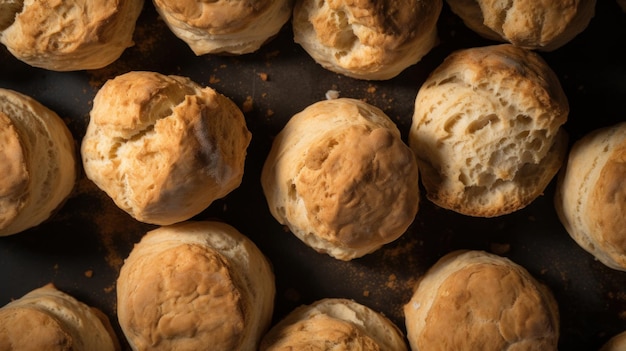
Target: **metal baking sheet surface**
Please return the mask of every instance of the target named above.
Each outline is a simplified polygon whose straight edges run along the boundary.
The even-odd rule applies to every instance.
[[[174,36],[159,18],[151,3],[147,1],[135,32],[135,46],[126,50],[120,59],[103,69],[62,73],[33,68],[15,59],[4,47],[0,48],[0,87],[13,89],[33,97],[60,115],[66,122],[79,145],[85,132],[94,95],[106,80],[135,69],[187,76],[200,84],[210,86],[233,100],[244,112],[253,137],[249,148],[243,182],[239,188],[193,219],[218,219],[227,222],[252,239],[269,258],[275,270],[277,291],[274,321],[279,320],[297,306],[327,297],[351,298],[385,314],[405,331],[402,307],[410,297],[414,283],[439,257],[455,249],[480,249],[501,254],[520,264],[551,289],[559,303],[561,319],[560,350],[595,350],[613,335],[626,329],[626,274],[605,267],[576,245],[560,224],[553,208],[554,181],[543,195],[526,208],[510,215],[490,219],[466,217],[437,207],[423,197],[414,223],[400,239],[365,257],[345,263],[315,252],[302,243],[270,216],[260,185],[261,168],[274,137],[290,117],[316,101],[322,100],[329,89],[338,90],[341,96],[362,99],[382,109],[396,122],[406,140],[416,93],[428,74],[451,52],[457,49],[494,44],[470,32],[445,4],[439,22],[440,44],[418,63],[391,80],[378,82],[359,81],[326,71],[318,65],[294,42],[289,24],[271,41],[256,53],[240,56],[195,56],[185,44]],[[117,208],[109,198],[81,174],[74,192],[57,214],[42,225],[13,236],[0,238],[0,305],[4,304],[51,281],[60,289],[107,313],[126,349],[116,317],[115,281],[124,259],[143,234],[156,226],[139,223]],[[569,99],[571,111],[566,127],[571,143],[593,129],[626,120],[626,54],[626,16],[613,0],[598,1],[596,15],[586,30],[565,46],[553,52],[541,54],[556,72]]]

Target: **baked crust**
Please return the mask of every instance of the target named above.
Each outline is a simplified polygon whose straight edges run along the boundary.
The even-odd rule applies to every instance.
[[[437,43],[437,31],[436,24],[442,8],[442,1],[438,0],[418,1],[414,0],[403,2],[386,0],[382,1],[363,0],[349,1],[320,1],[306,0],[296,2],[293,17],[294,40],[319,64],[328,70],[358,79],[375,80],[384,80],[392,78],[408,67],[420,61]]]
[[[492,217],[507,214],[523,208],[540,196],[561,166],[567,150],[567,138],[562,126],[566,122],[569,111],[568,101],[555,74],[541,57],[533,52],[507,44],[460,50],[451,54],[431,73],[417,94],[412,124],[409,133],[409,144],[416,155],[428,198],[439,206],[467,215],[482,217]]]
[[[189,222],[159,228],[148,232],[132,250],[121,269],[117,282],[117,308],[119,324],[134,350],[162,349],[199,350],[211,345],[211,350],[240,351],[257,349],[262,335],[267,329],[271,320],[275,293],[274,278],[269,262],[252,241],[227,224],[218,222]]]
[[[554,0],[546,1],[524,0],[516,0],[505,2],[494,0],[447,0],[451,10],[459,16],[469,28],[486,38],[493,40],[508,42],[517,46],[533,50],[552,51],[564,45],[586,29],[595,12],[596,0],[578,0],[572,1]]]
[[[404,337],[399,328],[383,315],[366,306],[352,300],[337,298],[326,298],[315,302],[309,305],[303,305],[295,309],[269,331],[264,337],[260,347],[260,351],[314,350],[325,351],[342,350],[361,351],[408,351]]]
[[[139,221],[155,224],[166,225],[186,220],[206,209],[213,201],[225,196],[240,185],[243,175],[247,148],[251,139],[243,113],[231,100],[208,87],[202,87],[187,78],[178,76],[166,76],[158,73],[134,71],[124,74],[106,82],[96,95],[90,115],[91,119],[82,142],[81,152],[86,176],[110,196],[118,206]]]
[[[305,243],[319,252],[326,253],[338,259],[348,260],[365,255],[396,239],[402,235],[415,218],[419,203],[418,168],[412,152],[401,139],[400,133],[396,126],[380,109],[358,100],[341,98],[317,102],[292,117],[275,139],[262,171],[261,180],[265,196],[272,214],[281,224],[287,225],[294,234]]]
[[[598,129],[589,133],[575,143],[569,153],[566,166],[560,174],[555,195],[555,207],[560,220],[569,234],[581,247],[607,266],[619,270],[626,271],[626,205],[626,188],[623,183],[626,176],[626,122]]]
[[[143,7],[143,0],[75,0],[71,1],[53,0],[38,0],[34,1],[8,1],[9,8],[1,7],[8,13],[0,18],[0,41],[18,59],[32,66],[57,71],[70,71],[102,68],[118,59],[125,49],[133,45],[132,39],[136,21]]]
[[[413,295],[404,308],[408,340],[413,350],[430,350],[443,349],[466,350],[503,350],[507,349],[532,350],[557,350],[559,333],[559,320],[558,305],[548,288],[534,279],[525,269],[506,258],[480,251],[461,251],[453,251],[443,257],[420,278]]]
[[[0,308],[0,349],[5,350],[100,351],[115,351],[121,349],[119,342],[107,317],[100,311],[59,290],[52,283],[31,291],[19,299],[15,300]]]
[[[60,208],[73,191],[78,172],[78,158],[74,139],[64,121],[54,112],[32,98],[15,91],[0,88],[0,162],[1,175],[0,180],[0,236],[12,235],[36,226],[51,217],[56,210]]]
[[[174,0],[153,0],[154,4],[158,12],[175,35],[187,43],[196,55],[225,53],[240,55],[256,51],[269,40],[274,37],[291,17],[293,0],[228,0],[208,1],[186,0],[182,1]]]

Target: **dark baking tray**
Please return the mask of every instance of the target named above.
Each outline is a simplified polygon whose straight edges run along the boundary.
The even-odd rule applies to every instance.
[[[400,239],[365,257],[348,262],[339,261],[308,248],[275,221],[268,211],[260,184],[260,172],[273,138],[291,116],[314,102],[324,99],[327,89],[339,90],[341,96],[362,99],[382,109],[396,122],[406,140],[416,93],[428,74],[454,49],[494,44],[470,32],[445,4],[439,22],[440,44],[421,61],[392,80],[377,82],[359,81],[326,71],[312,61],[300,46],[294,44],[289,23],[275,38],[256,53],[240,56],[194,56],[185,44],[174,36],[159,18],[150,1],[146,3],[135,32],[135,46],[126,50],[119,60],[100,70],[60,73],[33,68],[15,59],[4,47],[0,48],[0,86],[30,95],[63,117],[79,145],[87,125],[94,95],[106,80],[132,70],[145,70],[187,76],[201,84],[211,86],[234,101],[243,109],[253,137],[248,154],[243,182],[238,189],[193,219],[218,219],[229,223],[251,238],[270,259],[275,270],[277,291],[274,319],[278,320],[297,306],[327,297],[351,298],[383,313],[405,331],[402,307],[410,297],[414,282],[440,257],[453,249],[482,249],[509,257],[550,287],[558,301],[561,315],[560,350],[595,350],[613,335],[626,329],[626,274],[606,267],[576,245],[560,224],[553,208],[554,182],[528,207],[510,215],[490,219],[466,217],[434,206],[423,197],[414,223]],[[0,305],[52,281],[60,289],[107,313],[126,348],[116,317],[115,281],[123,260],[145,232],[156,227],[135,221],[119,209],[81,173],[74,192],[58,213],[44,224],[13,236],[0,238]],[[596,15],[586,30],[565,46],[552,53],[540,53],[556,72],[569,99],[571,110],[566,127],[572,142],[591,130],[626,120],[626,16],[613,0],[599,0]]]

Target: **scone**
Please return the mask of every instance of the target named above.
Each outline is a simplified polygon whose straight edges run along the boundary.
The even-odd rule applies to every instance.
[[[505,3],[495,0],[446,0],[452,11],[458,15],[471,30],[488,39],[510,43],[520,47],[533,50],[552,51],[564,45],[585,30],[595,13],[596,0],[553,0],[549,1],[513,0]]]
[[[567,137],[562,126],[567,120],[569,109],[568,101],[557,77],[544,60],[534,52],[506,44],[464,49],[452,53],[433,71],[420,88],[416,98],[413,118],[409,133],[409,144],[416,155],[427,197],[438,206],[467,215],[479,217],[494,217],[510,213],[525,207],[542,194],[561,166],[567,150]]]
[[[263,167],[261,177],[262,188],[271,212],[278,222],[287,226],[302,241],[317,251],[341,260],[349,260],[363,256],[400,237],[416,217],[419,201],[418,170],[415,158],[408,146],[402,141],[400,133],[393,121],[378,108],[356,99],[340,98],[314,103],[292,117],[275,139]]]
[[[326,0],[320,1],[302,0],[295,3],[292,23],[295,41],[319,64],[326,69],[354,78],[368,80],[382,80],[391,79],[410,66],[420,61],[437,43],[438,38],[436,25],[442,8],[442,0],[378,1],[348,1]]]
[[[602,347],[601,347],[599,351],[621,351],[626,350],[626,331],[625,331],[611,337]]]
[[[54,112],[32,98],[12,90],[0,89],[0,174],[0,236],[12,235],[38,225],[50,218],[55,211],[60,208],[73,191],[78,171],[78,157],[73,136],[63,120]]]
[[[70,295],[59,290],[51,283],[30,292],[0,308],[0,350],[32,350],[63,351],[67,350],[80,351],[109,351],[120,350],[120,345],[108,318],[103,312],[80,301]]]
[[[132,39],[135,25],[143,6],[143,0],[118,0],[114,1],[96,0],[49,1],[39,0],[26,1],[21,0],[0,1],[0,42],[18,59],[32,66],[55,71],[72,71],[102,68],[118,59],[125,49],[133,45]]]
[[[274,276],[269,263],[263,254],[253,242],[227,223],[208,222],[187,222],[158,228],[147,233],[133,249],[121,268],[117,283],[117,311],[120,325],[133,350],[188,350],[241,351],[256,350],[271,321],[275,293]]]
[[[581,247],[607,266],[617,270],[626,271],[626,121],[618,124],[593,131],[574,143],[569,153],[568,160],[558,179],[555,197],[555,207],[560,220],[569,234]]]
[[[196,55],[211,54],[229,54],[240,55],[256,51],[265,43],[276,35],[291,17],[293,0],[256,0],[252,1],[236,0],[202,1],[196,0],[152,0],[161,17],[176,36],[184,41]]]
[[[95,96],[86,133],[82,142],[81,152],[85,173],[97,186],[108,194],[118,206],[139,221],[153,224],[166,225],[187,220],[204,210],[215,200],[225,196],[240,185],[243,176],[246,153],[251,137],[242,112],[231,100],[208,87],[202,87],[186,77],[164,75],[154,72],[133,71],[119,76],[106,82]]]
[[[315,302],[310,305],[303,305],[295,309],[271,329],[264,337],[259,351],[299,350],[308,350],[331,351],[337,350],[366,351],[404,351],[408,350],[403,334],[395,324],[383,315],[366,306],[352,300],[339,298],[326,298]]]
[[[422,276],[411,299],[404,307],[407,336],[412,350],[453,350],[457,351],[492,350],[535,350],[540,351],[557,350],[559,334],[559,315],[557,303],[549,289],[531,276],[526,269],[505,258],[481,251],[455,251],[443,257]]]

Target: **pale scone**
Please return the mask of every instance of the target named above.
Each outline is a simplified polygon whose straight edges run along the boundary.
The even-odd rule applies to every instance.
[[[12,90],[0,89],[0,236],[12,235],[38,225],[50,218],[55,211],[60,208],[73,191],[78,173],[78,158],[75,141],[65,122],[54,112],[31,97]]]
[[[560,220],[569,234],[581,247],[607,266],[617,270],[626,271],[626,121],[618,124],[593,131],[574,143],[570,151],[566,165],[559,176],[555,198],[555,207]]]
[[[458,15],[468,27],[483,37],[493,40],[507,42],[526,49],[546,51],[556,50],[570,41],[587,28],[588,24],[594,16],[596,0],[553,0],[549,1],[515,0],[504,2],[497,0],[446,0],[452,11]]]
[[[239,186],[242,180],[246,155],[251,136],[242,112],[231,100],[208,87],[202,87],[186,77],[163,75],[159,73],[134,71],[119,76],[106,82],[95,96],[86,133],[82,142],[81,153],[86,176],[111,197],[118,206],[139,221],[153,224],[166,225],[187,220],[203,211],[215,200],[223,197]]]
[[[289,20],[292,14],[293,0],[226,0],[210,1],[188,0],[152,0],[161,17],[176,36],[184,41],[196,55],[211,54],[229,54],[240,55],[256,51],[269,40],[273,38]]]
[[[248,351],[257,349],[262,336],[268,330],[273,312],[275,290],[274,277],[269,261],[252,241],[227,223],[207,222],[186,222],[158,228],[147,233],[134,247],[122,266],[117,282],[117,307],[118,319],[123,332],[133,350],[187,350]]]
[[[459,50],[451,54],[433,71],[420,88],[416,98],[413,118],[409,133],[409,144],[416,155],[427,197],[441,207],[467,215],[481,217],[492,217],[507,214],[525,207],[541,195],[561,166],[567,150],[567,136],[562,126],[566,122],[569,112],[568,100],[555,73],[537,53],[507,44],[501,44]]]
[[[114,1],[94,0],[49,1],[45,0],[9,0],[0,2],[0,42],[18,59],[32,66],[55,71],[72,71],[102,68],[118,59],[127,48],[133,45],[133,35],[136,23],[145,0],[118,0]]]
[[[419,201],[418,170],[415,158],[410,149],[402,140],[398,129],[391,119],[376,107],[356,99],[341,98],[314,103],[292,117],[276,137],[262,170],[261,181],[264,193],[272,215],[282,224],[286,225],[302,241],[317,251],[341,260],[349,260],[363,256],[400,237],[412,222],[417,213]]]
[[[268,351],[307,350],[330,351],[348,350],[353,351],[407,351],[408,349],[403,335],[399,328],[390,320],[380,313],[355,301],[341,298],[326,298],[315,302],[309,305],[302,305],[291,312],[277,324],[264,336],[259,351]]]
[[[68,294],[59,290],[51,283],[30,292],[0,308],[0,350],[31,350],[64,351],[68,350],[79,351],[111,351],[120,350],[120,345],[108,318],[103,312],[80,301]]]
[[[412,297],[404,307],[407,336],[412,350],[447,350],[464,351],[535,350],[540,351],[557,350],[559,335],[559,313],[557,303],[549,289],[532,277],[526,269],[506,258],[480,251],[454,251],[444,256],[420,278]]]
[[[295,3],[292,23],[295,41],[319,64],[328,70],[358,79],[373,80],[384,80],[393,78],[410,66],[420,61],[437,43],[437,23],[442,7],[443,0],[371,1],[302,0]]]

